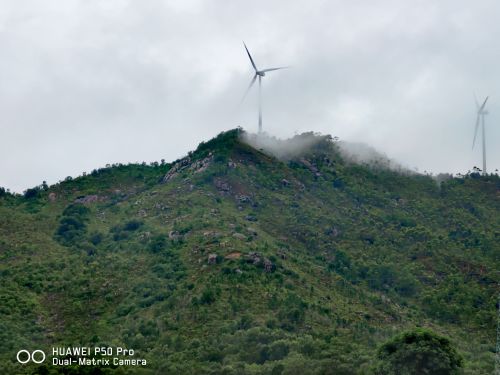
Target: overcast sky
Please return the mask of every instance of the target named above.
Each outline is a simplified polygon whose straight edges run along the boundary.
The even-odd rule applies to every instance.
[[[293,65],[291,69],[269,73],[263,80],[264,112],[264,129],[273,135],[284,137],[311,130],[340,137],[344,140],[367,143],[407,166],[434,172],[465,172],[481,162],[480,142],[471,150],[475,119],[474,91],[481,98],[489,94],[487,125],[488,170],[500,169],[500,30],[498,1],[373,0],[357,1],[226,1],[177,0],[173,1],[81,0],[0,0],[0,185],[19,193],[46,180],[49,184],[110,163],[175,160],[221,131],[240,126],[254,132],[257,127],[257,90],[253,90],[241,106],[240,100],[252,76],[252,70],[241,41],[246,42],[258,67]]]

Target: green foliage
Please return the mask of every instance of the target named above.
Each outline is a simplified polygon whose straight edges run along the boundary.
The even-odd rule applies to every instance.
[[[166,249],[167,247],[167,240],[165,236],[163,235],[157,235],[151,239],[148,245],[148,248],[151,252],[156,253],[160,252]]]
[[[216,298],[216,294],[212,289],[208,288],[207,288],[205,289],[204,289],[199,299],[200,304],[205,305],[209,305],[215,302]]]
[[[75,244],[77,240],[81,240],[86,233],[86,222],[89,220],[88,215],[90,211],[87,207],[79,204],[72,204],[66,207],[59,222],[59,226],[56,232],[56,239],[64,245],[68,245]]]
[[[224,155],[229,151],[233,150],[235,146],[239,145],[239,139],[242,129],[239,128],[227,131],[226,131],[219,134],[218,136],[207,142],[202,142],[193,154],[199,158],[206,157],[209,152],[217,150],[217,161],[224,161],[225,159]]]
[[[415,329],[403,333],[393,338],[380,347],[378,353],[379,365],[375,373],[387,375],[408,375],[427,374],[446,375],[459,374],[463,361],[461,357],[451,343],[449,339],[438,335],[430,330],[420,329]]]
[[[123,230],[128,231],[134,231],[138,229],[144,224],[142,221],[136,220],[131,220],[124,224],[123,229]]]
[[[23,194],[25,199],[31,199],[39,197],[40,189],[39,187],[35,187],[33,188],[29,188],[26,190],[25,190]]]
[[[495,334],[498,255],[499,206],[497,196],[500,185],[498,176],[465,175],[437,183],[429,176],[401,174],[376,166],[362,166],[344,162],[333,139],[309,133],[279,144],[286,146],[308,143],[304,148],[283,147],[280,160],[240,141],[241,130],[231,130],[204,144],[176,165],[179,173],[164,183],[164,177],[173,165],[163,163],[111,165],[49,187],[41,186],[34,198],[5,194],[0,201],[0,373],[21,373],[25,370],[12,360],[17,348],[74,345],[101,345],[128,346],[151,363],[143,373],[242,374],[368,374],[372,368],[388,369],[411,350],[413,344],[401,344],[405,351],[379,355],[376,349],[384,338],[419,324],[448,334],[465,359],[461,362],[465,373],[492,373]],[[415,346],[430,349],[428,355],[451,353],[433,336]],[[133,370],[107,368],[94,372],[127,373]],[[79,205],[80,198],[94,195],[98,198]],[[63,369],[77,373],[80,369]]]

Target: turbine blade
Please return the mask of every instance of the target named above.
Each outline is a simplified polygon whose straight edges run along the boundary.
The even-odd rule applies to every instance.
[[[489,96],[487,96],[482,105],[480,108],[480,111],[482,111],[485,107],[487,100],[488,102]]]
[[[472,149],[474,148],[475,142],[477,135],[478,130],[480,123],[480,113],[478,113],[475,127],[474,136],[473,140]]]
[[[250,83],[246,91],[245,92],[244,96],[243,96],[241,101],[242,103],[245,99],[248,93],[254,84],[257,78],[257,74],[255,74]]]
[[[474,92],[474,98],[476,106],[476,109],[479,110],[480,106],[480,105],[477,98],[476,94]]]
[[[261,72],[266,72],[273,71],[277,70],[290,68],[290,66],[286,66],[282,67],[270,68],[259,71]]]
[[[257,71],[257,69],[256,64],[255,64],[251,55],[245,43],[243,42],[245,48],[252,65],[255,71]]]

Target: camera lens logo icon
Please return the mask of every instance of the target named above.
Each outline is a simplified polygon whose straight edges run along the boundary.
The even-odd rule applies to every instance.
[[[39,364],[45,361],[46,357],[45,353],[41,350],[34,350],[31,354],[29,351],[25,350],[20,350],[17,354],[16,358],[19,363],[24,364],[25,364],[31,361],[37,364]]]

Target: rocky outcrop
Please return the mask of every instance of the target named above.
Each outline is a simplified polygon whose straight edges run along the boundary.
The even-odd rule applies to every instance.
[[[335,238],[339,236],[341,233],[341,231],[336,227],[334,226],[330,228],[326,231],[326,234],[330,236]]]
[[[174,164],[166,174],[161,182],[166,183],[179,175],[179,173],[185,169],[189,166],[191,162],[191,158],[189,157],[185,157],[187,158],[182,159],[178,162]]]
[[[265,272],[272,272],[274,271],[276,267],[275,266],[269,259],[265,258],[264,259],[263,264]]]
[[[172,240],[174,241],[182,239],[183,236],[177,231],[170,231],[168,236],[170,240]]]
[[[266,272],[273,272],[276,268],[275,264],[270,260],[259,253],[257,252],[249,252],[245,257],[245,258],[247,262],[252,264],[255,266],[263,268]]]
[[[259,235],[258,234],[257,230],[251,227],[247,227],[249,228],[246,228],[247,232],[252,235],[255,236]]]
[[[173,165],[163,178],[161,183],[166,183],[178,176],[182,172],[185,170],[188,170],[194,173],[198,173],[202,172],[208,168],[213,160],[213,155],[214,154],[210,153],[206,158],[194,161],[192,161],[191,157],[187,157],[182,159]]]
[[[217,190],[222,193],[229,193],[231,190],[229,183],[221,179],[217,178],[215,179],[214,180],[214,184]]]
[[[318,168],[313,164],[304,158],[302,158],[301,157],[300,162],[304,165],[313,173],[315,177],[317,177],[321,176],[321,174]]]
[[[251,197],[250,196],[241,194],[236,196],[236,200],[240,203],[251,203],[252,201]]]
[[[209,156],[203,159],[197,161],[193,163],[192,164],[189,169],[195,173],[200,173],[206,170],[210,165],[213,159],[213,155],[210,152]]]
[[[217,262],[217,256],[219,256],[215,253],[212,253],[208,255],[208,264],[216,264]]]
[[[244,240],[248,237],[243,234],[239,233],[234,233],[232,236],[235,238],[242,240]]]
[[[257,252],[251,252],[247,254],[246,257],[247,262],[251,263],[254,265],[258,265],[262,262],[262,258],[260,254]]]
[[[74,202],[75,203],[85,204],[89,204],[101,201],[105,200],[103,199],[105,198],[98,196],[100,195],[88,195],[86,196],[81,196],[76,198]]]

